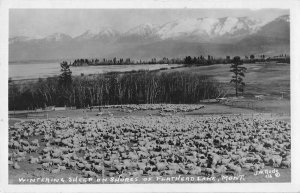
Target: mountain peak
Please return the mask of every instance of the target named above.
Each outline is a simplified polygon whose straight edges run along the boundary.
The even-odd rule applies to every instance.
[[[126,35],[131,35],[148,36],[152,36],[156,34],[158,29],[156,25],[149,23],[144,23],[146,24],[142,24],[135,27],[131,29],[126,32]]]
[[[67,35],[63,33],[56,33],[52,34],[44,38],[46,41],[59,41],[70,40],[72,39],[71,36]]]
[[[85,32],[80,35],[76,37],[75,38],[75,39],[80,40],[84,40],[93,38],[96,34],[94,33],[90,30],[86,30]]]
[[[118,31],[113,29],[109,27],[105,27],[107,28],[102,28],[98,34],[98,35],[103,36],[113,37],[119,34],[119,32]]]

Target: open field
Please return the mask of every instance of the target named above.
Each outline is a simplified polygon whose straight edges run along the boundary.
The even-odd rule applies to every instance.
[[[290,98],[290,64],[261,63],[254,63],[252,64],[243,64],[247,69],[244,80],[246,84],[245,91],[245,96],[261,95],[277,97],[281,97],[282,96],[280,92],[285,92],[283,97]],[[208,75],[213,77],[217,80],[224,83],[229,83],[232,75],[229,71],[230,67],[230,64],[215,64],[217,65],[206,66],[192,67],[173,69],[166,70],[163,72],[172,72],[177,71],[193,73],[204,75]],[[233,88],[229,93],[232,94],[233,92]]]

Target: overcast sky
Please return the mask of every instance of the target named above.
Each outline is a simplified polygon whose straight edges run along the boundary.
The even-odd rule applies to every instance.
[[[282,15],[289,14],[289,10],[279,9],[262,9],[258,10],[242,9],[11,9],[9,19],[9,33],[10,37],[19,36],[24,36],[43,37],[58,32],[65,33],[74,37],[81,34],[87,30],[90,30],[95,32],[104,27],[110,27],[121,32],[127,31],[129,29],[140,24],[149,23],[160,25],[170,21],[172,21],[183,18],[189,18],[210,17],[217,18],[231,16],[243,17],[246,16],[257,18],[264,20],[270,20]]]

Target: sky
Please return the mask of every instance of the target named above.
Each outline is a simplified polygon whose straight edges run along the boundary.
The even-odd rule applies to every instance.
[[[285,9],[260,9],[256,10],[244,9],[10,9],[9,14],[9,37],[22,36],[26,36],[38,38],[41,38],[54,33],[64,33],[74,37],[79,35],[90,29],[93,32],[97,32],[102,28],[109,27],[117,30],[121,32],[125,32],[130,29],[138,25],[146,23],[151,23],[157,25],[161,25],[168,22],[180,19],[208,17],[217,18],[232,16],[233,17],[244,17],[246,16],[268,21],[282,15],[289,14],[289,10]]]

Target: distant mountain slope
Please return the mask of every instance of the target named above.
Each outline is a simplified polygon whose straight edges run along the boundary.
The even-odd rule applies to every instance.
[[[87,31],[80,35],[73,38],[67,34],[57,33],[51,35],[44,38],[37,39],[28,37],[14,37],[9,39],[9,61],[64,59],[86,57],[130,57],[135,59],[157,57],[180,57],[188,55],[209,55],[219,56],[264,53],[272,54],[289,52],[290,30],[289,15],[283,15],[265,24],[258,20],[247,17],[204,18],[190,19],[183,19],[169,22],[159,26],[151,24],[142,24],[122,33],[110,28],[104,28],[97,32]]]
[[[290,37],[290,23],[289,16],[287,15],[283,15],[268,23],[260,28],[259,31],[257,31],[256,35],[259,36],[275,38],[284,39],[287,41],[289,41]]]
[[[289,53],[290,51],[290,28],[289,17],[288,15],[284,15],[279,17],[263,26],[255,33],[246,37],[242,40],[237,43],[241,49],[245,49],[246,47],[251,48],[250,51],[255,52],[255,50],[261,53],[273,54],[282,53]]]

